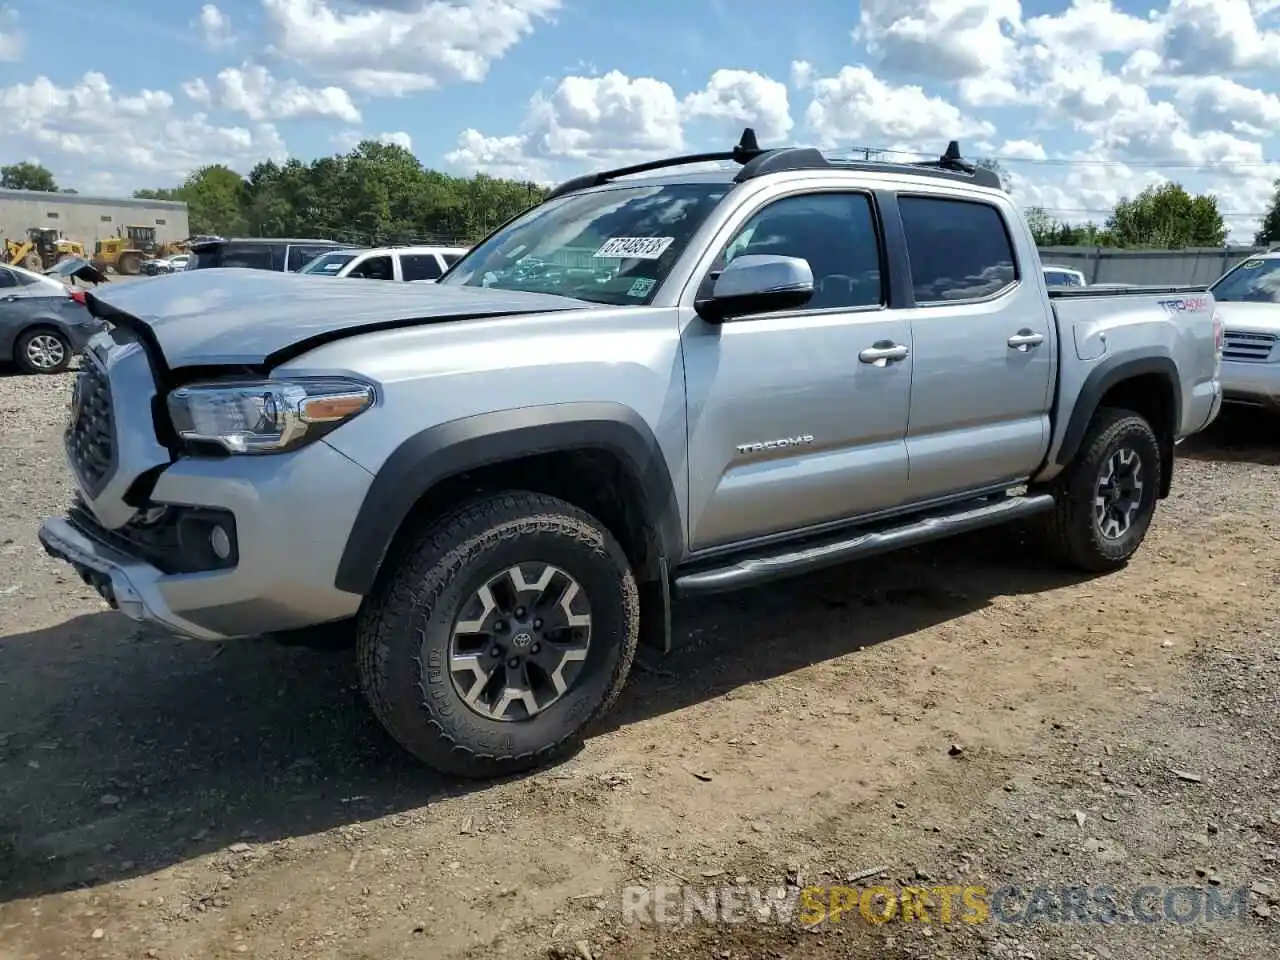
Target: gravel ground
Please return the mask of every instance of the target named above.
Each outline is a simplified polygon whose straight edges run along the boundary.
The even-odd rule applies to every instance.
[[[40,516],[59,511],[70,494],[58,438],[70,378],[0,376],[0,928],[0,958],[467,958],[471,957],[736,958],[1257,958],[1280,954],[1280,752],[1277,747],[1280,429],[1257,417],[1231,415],[1183,448],[1173,489],[1140,556],[1125,571],[1099,579],[1066,576],[1039,561],[1013,529],[971,537],[677,611],[681,653],[638,670],[613,715],[576,756],[552,770],[483,787],[444,780],[412,765],[383,734],[358,699],[350,655],[247,642],[214,645],[171,639],[112,613],[64,567],[44,556],[34,538]],[[645,926],[622,923],[620,892],[626,884],[835,884],[871,871],[864,884],[1048,887],[1056,891],[1038,923],[863,922],[769,925],[758,922]],[[1115,886],[1122,903],[1143,884],[1231,892],[1251,887],[1242,916],[1210,922],[1051,922],[1065,886]]]

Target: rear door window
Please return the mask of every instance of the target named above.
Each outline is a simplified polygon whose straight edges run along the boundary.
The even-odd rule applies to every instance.
[[[402,276],[404,281],[430,280],[439,278],[443,272],[434,254],[405,254],[400,256]]]
[[[264,243],[239,243],[232,242],[217,245],[210,249],[197,251],[194,255],[193,268],[243,268],[269,270],[280,270],[283,263],[283,245]]]
[[[986,299],[1002,292],[1017,283],[1018,273],[1013,246],[1004,220],[999,210],[985,202],[916,196],[900,196],[898,201],[907,244],[915,299],[920,304]]]

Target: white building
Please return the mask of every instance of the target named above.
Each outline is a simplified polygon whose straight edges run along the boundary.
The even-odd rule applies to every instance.
[[[181,202],[143,199],[90,197],[85,195],[21,190],[0,189],[0,239],[26,240],[29,228],[57,228],[65,239],[82,242],[90,252],[98,240],[116,236],[126,226],[155,226],[157,241],[161,243],[185,240],[190,236],[187,204]]]

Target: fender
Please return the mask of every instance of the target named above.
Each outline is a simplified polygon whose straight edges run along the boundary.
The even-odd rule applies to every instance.
[[[625,405],[606,402],[573,402],[485,413],[440,424],[409,437],[390,455],[377,473],[356,517],[334,579],[336,588],[363,596],[370,593],[387,552],[408,514],[428,491],[446,479],[475,469],[530,455],[591,448],[606,450],[617,456],[639,486],[642,502],[636,505],[648,534],[653,569],[665,572],[668,557],[679,557],[683,548],[679,510],[667,462],[650,427],[635,411]],[[513,487],[519,485],[519,476],[512,476]]]
[[[1078,394],[1055,461],[1058,466],[1065,467],[1076,457],[1090,423],[1103,398],[1109,390],[1121,382],[1140,376],[1155,374],[1168,383],[1172,397],[1173,417],[1172,434],[1162,450],[1162,485],[1161,496],[1167,496],[1172,477],[1173,437],[1182,421],[1182,400],[1179,373],[1175,362],[1167,356],[1145,356],[1135,357],[1121,353],[1103,360],[1088,375]]]

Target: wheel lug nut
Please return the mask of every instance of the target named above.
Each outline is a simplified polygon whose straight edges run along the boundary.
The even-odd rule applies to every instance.
[[[494,626],[495,632],[502,632],[506,630],[506,625],[504,621],[497,621]]]
[[[531,646],[530,650],[532,654],[537,654],[540,650],[540,644],[535,643]]]
[[[522,607],[518,607],[515,612],[516,618],[522,618],[525,614],[526,610]]]
[[[491,656],[496,658],[502,656],[502,650],[499,646],[494,646],[490,652]]]
[[[519,666],[519,660],[514,657],[507,660],[507,666],[513,669]]]
[[[542,625],[542,621],[539,619],[535,619],[532,626],[536,629],[541,629]]]

